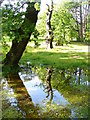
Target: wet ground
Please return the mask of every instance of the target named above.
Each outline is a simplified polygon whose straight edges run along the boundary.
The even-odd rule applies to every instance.
[[[69,70],[70,69],[66,70],[65,69],[61,70],[53,68],[45,68],[42,66],[37,67],[33,66],[33,68],[30,64],[28,61],[26,65],[21,65],[21,69],[17,74],[11,75],[10,74],[3,77],[1,81],[2,87],[2,113],[3,118],[47,118],[45,119],[54,118],[71,118],[69,119],[76,118],[88,118],[88,90],[89,86],[88,77],[88,71],[80,68]]]

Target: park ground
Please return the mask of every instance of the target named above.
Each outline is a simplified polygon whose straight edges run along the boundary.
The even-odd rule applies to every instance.
[[[33,65],[34,65],[38,66],[36,65],[50,66],[61,69],[66,68],[75,68],[80,67],[84,69],[87,69],[88,65],[88,45],[83,43],[77,42],[71,42],[70,44],[62,46],[54,46],[54,48],[52,49],[46,49],[45,45],[43,43],[37,48],[32,47],[34,46],[33,42],[29,42],[29,44],[28,44],[26,49],[20,61],[20,64],[23,64],[27,62],[27,61],[31,61],[29,62]]]

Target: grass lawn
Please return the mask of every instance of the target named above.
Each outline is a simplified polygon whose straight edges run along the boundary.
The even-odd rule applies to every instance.
[[[82,43],[76,43],[76,42],[69,44],[66,46],[67,45],[61,46],[54,46],[54,48],[52,49],[46,49],[44,45],[42,46],[37,47],[39,48],[34,48],[32,47],[32,43],[30,42],[27,47],[20,61],[20,64],[25,63],[28,61],[29,61],[33,64],[31,65],[37,65],[35,66],[42,64],[40,65],[48,66],[50,65],[51,66],[62,69],[63,68],[73,68],[80,67],[84,69],[84,68],[87,69],[88,63],[88,45],[86,45]]]

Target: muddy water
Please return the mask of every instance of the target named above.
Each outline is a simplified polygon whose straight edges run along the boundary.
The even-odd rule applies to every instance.
[[[88,116],[88,87],[89,85],[87,71],[81,70],[83,69],[78,68],[75,70],[59,70],[54,68],[34,67],[30,66],[28,62],[26,65],[21,65],[21,71],[18,73],[14,75],[8,75],[1,80],[2,88],[2,92],[3,106],[2,111],[3,109],[3,118],[47,118],[87,118]]]

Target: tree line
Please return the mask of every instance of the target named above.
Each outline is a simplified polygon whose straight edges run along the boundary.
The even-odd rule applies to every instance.
[[[53,9],[51,21],[51,26],[53,33],[53,41],[56,42],[56,45],[60,45],[67,44],[71,41],[88,42],[89,38],[89,17],[88,13],[89,7],[89,2],[86,0],[83,1],[81,0],[78,2],[65,2],[63,6],[59,6],[57,9],[57,5],[52,5],[54,6]],[[39,33],[39,36],[44,37],[44,40],[47,35],[47,31],[45,26],[46,26],[47,13],[48,9],[47,8],[46,12],[42,12],[44,13],[39,16],[39,21],[40,21],[38,25],[36,27]]]

